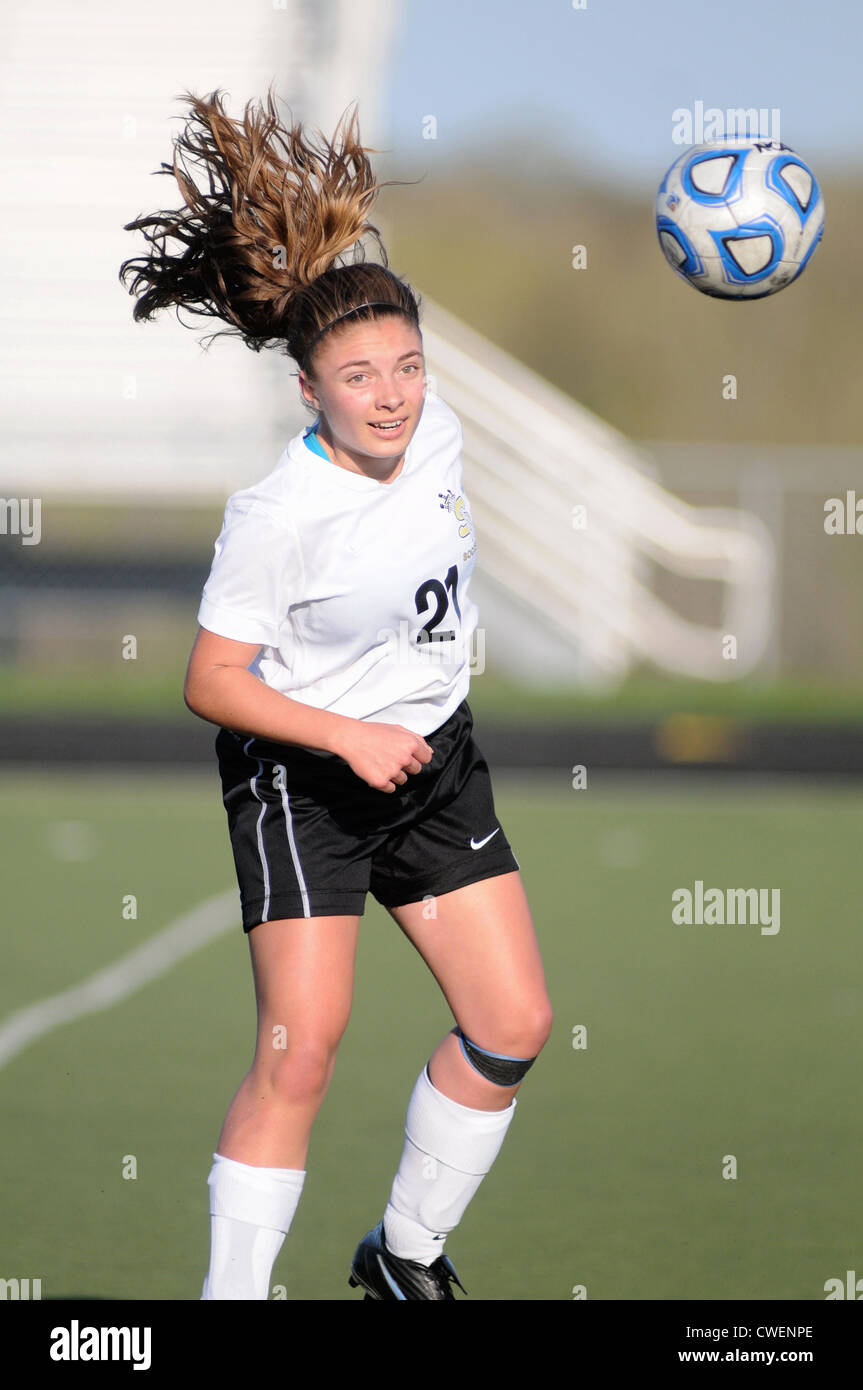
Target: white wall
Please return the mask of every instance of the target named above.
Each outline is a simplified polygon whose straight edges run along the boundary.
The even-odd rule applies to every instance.
[[[172,158],[172,136],[179,132],[189,107],[177,99],[185,88],[200,94],[223,88],[230,114],[239,116],[247,99],[261,99],[272,81],[295,118],[311,121],[329,135],[346,104],[357,97],[364,143],[386,144],[381,76],[395,32],[392,0],[301,0],[252,4],[237,0],[151,0],[136,7],[96,0],[71,5],[57,0],[5,0],[0,25],[0,408],[3,418],[0,488],[5,495],[140,493],[218,497],[267,471],[281,451],[281,439],[304,419],[292,360],[272,352],[254,354],[238,340],[218,339],[205,354],[198,339],[223,325],[217,320],[185,316],[193,328],[182,327],[171,310],[146,325],[132,323],[134,300],[117,280],[121,261],[146,250],[144,235],[125,232],[122,226],[142,214],[183,205],[175,179],[152,173]]]

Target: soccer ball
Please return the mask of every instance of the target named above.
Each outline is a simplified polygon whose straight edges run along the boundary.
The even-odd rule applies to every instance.
[[[818,245],[824,227],[824,200],[813,172],[788,146],[771,139],[747,136],[723,139],[689,148],[669,168],[656,197],[656,227],[662,249],[671,266],[690,284],[707,295],[728,299],[752,299],[771,295],[798,278]]]

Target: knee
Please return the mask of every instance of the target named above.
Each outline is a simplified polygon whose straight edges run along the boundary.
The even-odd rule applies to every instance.
[[[524,1009],[513,1021],[512,1034],[510,1040],[511,1048],[501,1049],[510,1055],[528,1058],[536,1057],[542,1050],[550,1035],[553,1023],[553,1016],[550,1003],[546,999]]]
[[[542,1050],[549,1038],[552,1030],[554,1020],[552,1007],[550,1001],[546,998],[533,1014],[531,1019],[532,1039],[536,1050],[533,1055],[537,1055]]]
[[[497,1022],[491,1026],[488,1033],[489,1042],[466,1030],[467,1036],[479,1047],[511,1058],[532,1059],[538,1056],[550,1036],[553,1024],[553,1013],[549,999],[545,997],[513,1008],[499,1017]]]
[[[268,1049],[269,1055],[257,1055],[255,1069],[276,1098],[286,1103],[301,1103],[321,1100],[328,1087],[335,1063],[338,1043],[305,1039],[280,1047],[272,1043]]]

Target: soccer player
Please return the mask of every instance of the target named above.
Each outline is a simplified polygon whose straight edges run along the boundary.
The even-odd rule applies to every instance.
[[[378,1300],[452,1300],[459,1278],[443,1246],[495,1160],[513,1117],[520,1083],[549,1036],[551,1015],[541,960],[517,862],[495,812],[488,768],[473,738],[467,695],[477,611],[468,591],[477,548],[462,480],[460,422],[443,400],[427,389],[417,296],[392,270],[367,214],[377,189],[354,113],[343,115],[333,141],[315,144],[301,125],[282,126],[271,94],[236,122],[225,115],[218,90],[207,99],[184,94],[193,109],[166,173],[176,176],[186,207],[128,223],[146,234],[151,251],[122,265],[121,280],[132,274],[136,321],[172,305],[220,318],[252,349],[273,348],[295,359],[303,399],[315,414],[262,481],[230,496],[202,600],[183,693],[190,710],[219,727],[215,743],[259,1010],[256,1055],[227,1112],[210,1173],[211,1252],[202,1297],[208,1300],[266,1300],[272,1268],[300,1200],[311,1128],[328,1086],[349,1013],[359,924],[368,891],[386,908],[431,968],[456,1023],[434,1048],[409,1098],[403,1151],[384,1213],[355,1251],[348,1281]],[[382,261],[368,264],[359,239],[367,232],[377,237]],[[183,162],[190,156],[209,181],[203,192]]]

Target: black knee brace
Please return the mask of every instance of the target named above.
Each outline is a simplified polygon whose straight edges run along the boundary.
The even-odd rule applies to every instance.
[[[515,1058],[487,1051],[475,1046],[458,1027],[455,1031],[459,1039],[462,1051],[468,1062],[486,1079],[498,1085],[509,1087],[520,1083],[536,1059]]]

